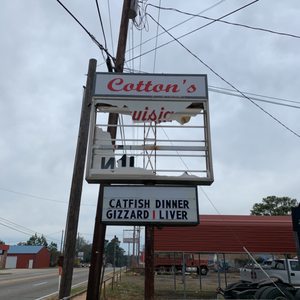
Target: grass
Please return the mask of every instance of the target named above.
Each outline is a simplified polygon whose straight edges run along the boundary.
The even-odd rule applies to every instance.
[[[216,299],[216,291],[215,287],[205,286],[200,292],[199,285],[199,279],[193,278],[188,277],[186,282],[185,291],[184,290],[184,286],[182,282],[182,276],[176,276],[176,290],[174,283],[174,277],[169,275],[159,275],[155,277],[155,299],[159,300],[172,299]],[[114,289],[112,290],[110,285],[106,286],[105,293],[105,299],[110,300],[137,300],[144,299],[144,276],[137,273],[129,272],[123,275],[121,281],[114,284]]]

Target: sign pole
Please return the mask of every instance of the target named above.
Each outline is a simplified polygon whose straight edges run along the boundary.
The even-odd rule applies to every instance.
[[[154,227],[150,225],[149,225],[145,227],[145,268],[144,295],[144,299],[147,300],[153,300],[154,298]]]
[[[101,218],[102,218],[103,196],[103,192],[104,188],[102,184],[100,184],[98,198],[98,202],[95,222],[91,260],[91,264],[89,274],[87,293],[87,300],[93,300],[100,299],[101,293],[100,281],[101,275],[101,271],[104,272],[105,268],[102,268],[103,264],[104,250],[105,237],[106,229],[106,225],[102,223]],[[124,0],[123,5],[122,15],[121,19],[117,52],[115,64],[115,71],[122,73],[125,59],[126,44],[129,20],[129,12],[131,0]],[[116,138],[118,118],[118,114],[114,113],[110,113],[108,119],[108,125],[107,132],[109,132],[113,140]]]

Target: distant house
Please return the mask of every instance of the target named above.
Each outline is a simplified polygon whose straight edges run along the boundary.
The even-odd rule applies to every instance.
[[[5,267],[8,268],[45,268],[49,267],[50,263],[50,252],[46,247],[42,246],[10,246],[7,255],[6,263]]]
[[[9,246],[4,244],[0,244],[0,269],[3,269],[5,266],[6,262],[7,254],[9,247]]]

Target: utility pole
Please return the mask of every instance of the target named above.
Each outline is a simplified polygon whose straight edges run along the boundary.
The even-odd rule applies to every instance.
[[[78,136],[76,152],[74,164],[72,181],[71,186],[68,211],[65,234],[64,257],[62,276],[59,292],[59,299],[70,296],[73,272],[73,268],[75,255],[76,241],[80,208],[83,181],[88,137],[90,115],[92,99],[92,90],[96,69],[97,61],[94,59],[90,59],[89,63],[87,80],[82,105],[81,113]]]
[[[87,292],[87,300],[98,300],[100,296],[101,287],[99,287],[100,283],[101,273],[103,262],[106,227],[102,222],[101,217],[102,219],[103,196],[104,190],[103,184],[100,184],[95,222],[92,250],[91,259],[91,265],[89,273],[88,285]],[[124,0],[121,20],[120,27],[118,45],[116,58],[115,65],[115,72],[123,72],[125,57],[126,45],[128,29],[129,19],[129,12],[130,8],[131,0]],[[114,113],[110,113],[108,119],[108,125],[107,132],[109,132],[113,141],[116,138],[118,118],[118,114]]]
[[[145,300],[153,300],[154,298],[154,263],[153,265],[154,259],[154,227],[150,225],[147,225],[145,229],[145,268],[144,297]]]

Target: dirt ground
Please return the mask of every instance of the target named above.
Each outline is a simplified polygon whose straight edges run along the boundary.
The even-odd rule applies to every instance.
[[[182,274],[172,275],[155,275],[155,299],[159,300],[166,299],[216,299],[216,290],[219,286],[224,287],[231,283],[239,280],[239,273],[235,272],[227,273],[227,274],[210,271],[207,276],[201,276],[201,278],[195,274],[194,275],[186,274],[184,277]],[[144,299],[144,276],[137,273],[128,272],[122,276],[122,280],[116,284],[113,291],[109,285],[106,285],[105,292],[105,299],[112,300],[135,300]],[[86,300],[86,293],[71,298],[77,300]]]

